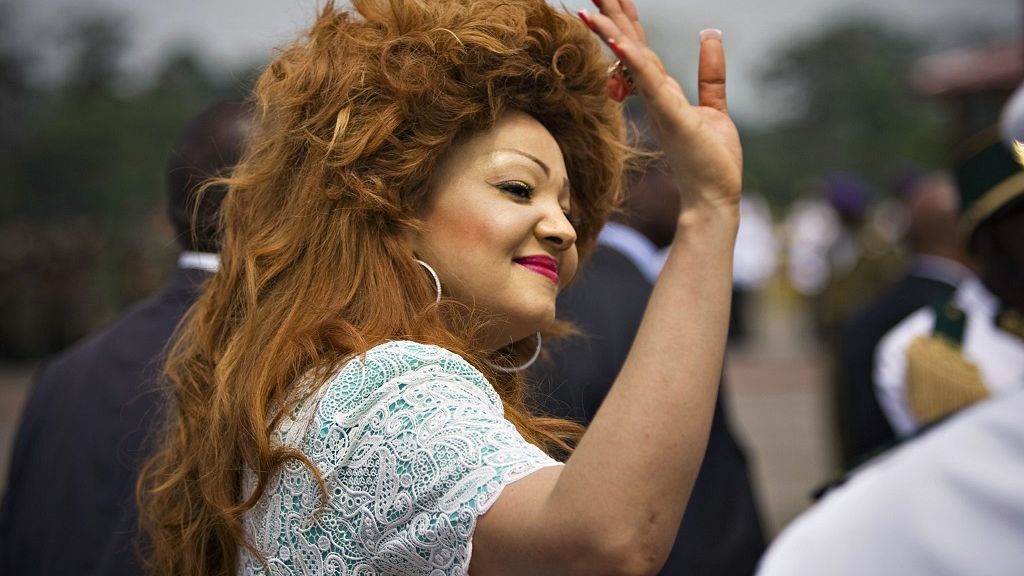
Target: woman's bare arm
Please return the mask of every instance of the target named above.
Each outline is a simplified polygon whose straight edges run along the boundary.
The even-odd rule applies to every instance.
[[[507,487],[489,512],[478,519],[470,573],[479,576],[494,574],[657,573],[671,547],[705,451],[724,355],[731,289],[733,247],[738,226],[742,157],[738,134],[727,112],[725,96],[725,60],[719,33],[702,33],[698,81],[698,106],[690,105],[678,83],[667,75],[658,57],[648,47],[631,0],[601,0],[601,13],[584,18],[630,69],[669,165],[675,174],[683,200],[675,240],[625,364],[574,454],[563,468],[543,469]]]

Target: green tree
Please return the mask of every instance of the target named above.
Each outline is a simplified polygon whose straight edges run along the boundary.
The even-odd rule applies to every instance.
[[[189,119],[214,98],[241,95],[245,88],[232,76],[222,78],[210,73],[195,54],[183,50],[167,57],[149,84],[131,91],[119,63],[126,47],[123,21],[114,14],[95,14],[70,23],[63,39],[71,49],[67,76],[58,85],[33,87],[20,72],[26,68],[24,56],[0,40],[0,98],[15,100],[28,111],[17,125],[3,123],[5,154],[0,157],[0,319],[0,357],[19,358],[41,355],[64,347],[154,289],[172,267],[171,258],[176,251],[164,214],[164,165],[175,142]],[[0,10],[0,33],[5,29],[4,11]]]
[[[762,84],[785,102],[785,113],[778,123],[760,130],[746,132],[748,181],[784,204],[800,193],[801,183],[825,173],[838,171],[856,173],[880,190],[885,190],[895,175],[909,165],[925,168],[940,166],[944,158],[944,120],[935,103],[913,93],[908,83],[912,64],[926,49],[925,43],[904,32],[868,19],[847,19],[781,48],[763,73]]]

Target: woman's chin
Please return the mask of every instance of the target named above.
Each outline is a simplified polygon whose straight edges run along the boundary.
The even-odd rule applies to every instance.
[[[527,315],[522,315],[514,322],[505,323],[499,326],[494,326],[495,330],[482,339],[486,342],[487,350],[497,350],[524,339],[533,338],[536,333],[545,331],[553,325],[555,320],[555,309],[552,305],[549,309],[535,311]]]
[[[525,318],[522,324],[523,328],[520,331],[520,339],[529,337],[538,332],[543,332],[552,326],[556,319],[556,311],[553,301],[550,306],[533,314],[529,318]]]

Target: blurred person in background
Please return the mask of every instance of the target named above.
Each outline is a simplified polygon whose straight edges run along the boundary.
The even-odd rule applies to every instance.
[[[1024,389],[965,409],[929,433],[904,444],[871,461],[788,525],[773,541],[756,573],[760,576],[961,576],[965,575],[1018,576],[1024,563],[1024,496],[1021,488],[1024,478]]]
[[[1012,114],[1002,120],[1006,142],[999,142],[993,130],[966,143],[966,155],[955,171],[961,200],[961,225],[979,275],[963,278],[947,305],[923,308],[903,321],[879,344],[876,378],[880,386],[889,385],[888,399],[908,415],[916,399],[901,400],[904,377],[932,393],[930,400],[918,393],[920,405],[937,417],[926,434],[920,434],[852,471],[845,481],[787,527],[771,545],[758,570],[760,576],[859,576],[865,574],[912,576],[959,576],[965,574],[1017,576],[1024,563],[1024,438],[1024,374],[1024,233],[1024,173],[1009,147],[1024,134],[1012,131],[1020,118]],[[970,396],[986,386],[994,386],[989,400]],[[921,337],[925,354],[915,353],[910,342]],[[891,421],[897,433],[910,433],[919,423],[903,428]]]
[[[903,276],[857,312],[844,324],[840,332],[836,363],[838,383],[838,424],[844,468],[848,470],[874,451],[894,441],[893,432],[876,399],[874,377],[874,355],[878,342],[891,329],[910,314],[936,300],[948,297],[963,278],[971,272],[963,265],[967,258],[961,244],[957,222],[959,202],[955,185],[950,176],[942,172],[912,176],[897,186],[897,195],[905,206],[909,221],[905,240],[909,254],[908,266]]]
[[[730,345],[743,344],[751,336],[750,307],[750,297],[763,288],[774,276],[778,262],[778,243],[775,236],[771,211],[765,197],[755,191],[745,191],[740,206],[741,219],[734,255],[733,284],[733,296],[729,330]]]
[[[817,303],[818,323],[822,334],[834,355],[840,328],[852,313],[897,276],[902,265],[894,246],[879,228],[872,212],[872,189],[860,178],[852,174],[836,173],[825,178],[825,196],[838,215],[838,234],[829,249],[830,274]]]
[[[831,173],[821,181],[821,193],[826,205],[821,206],[818,226],[829,236],[821,236],[815,252],[820,259],[820,278],[813,292],[807,293],[818,338],[830,367],[827,381],[822,383],[833,422],[841,422],[844,417],[838,360],[839,356],[839,335],[841,327],[852,313],[892,280],[899,272],[900,258],[894,245],[878,225],[871,201],[874,194],[868,183],[858,176],[850,173]],[[829,441],[834,444],[835,464],[841,464],[843,439],[830,436]],[[793,252],[794,256],[809,251],[805,248]],[[791,268],[796,270],[798,262],[791,262]]]
[[[835,349],[839,328],[849,315],[900,272],[901,260],[888,236],[879,226],[871,205],[872,191],[868,184],[855,174],[833,172],[822,179],[815,192],[806,194],[793,205],[786,219],[788,234],[786,271],[789,282],[798,293],[808,298],[814,317],[815,327],[829,349]]]
[[[831,274],[829,255],[831,247],[838,239],[840,228],[837,212],[823,198],[816,194],[805,193],[791,206],[786,217],[785,226],[787,232],[786,255],[786,276],[789,283],[799,295],[809,298],[814,298],[821,294],[828,282]]]
[[[582,266],[579,278],[557,298],[558,317],[571,322],[582,333],[552,346],[549,362],[540,362],[530,375],[537,383],[545,412],[588,425],[617,377],[638,329],[651,292],[675,233],[680,196],[668,166],[662,161],[652,160],[631,177],[623,209],[601,229],[596,250]],[[745,454],[732,431],[726,398],[720,387],[705,456],[672,550],[661,573],[666,575],[687,574],[713,574],[717,576],[752,575],[765,544]],[[645,117],[633,111],[631,117],[645,149],[654,149]]]
[[[915,312],[890,331],[878,345],[874,369],[879,403],[897,436],[906,437],[972,403],[1024,388],[1024,222],[1024,172],[1010,145],[1002,140],[995,127],[966,141],[959,149],[956,175],[961,201],[960,227],[977,274],[965,277],[951,297]]]
[[[250,126],[248,105],[232,101],[214,104],[193,119],[171,154],[166,173],[168,212],[182,250],[176,271],[157,294],[137,305],[105,330],[83,341],[45,364],[39,371],[23,413],[13,450],[7,489],[0,507],[0,573],[6,576],[71,574],[122,575],[143,574],[142,564],[136,560],[136,529],[135,486],[139,468],[149,453],[147,439],[160,418],[165,398],[160,375],[164,350],[181,318],[197,297],[203,282],[216,268],[219,239],[218,207],[227,189],[208,187],[197,205],[197,191],[206,179],[224,175],[240,158]]]

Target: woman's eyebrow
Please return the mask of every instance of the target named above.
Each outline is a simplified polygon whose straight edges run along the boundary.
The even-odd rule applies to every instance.
[[[544,172],[545,176],[550,177],[551,171],[548,165],[538,158],[524,151],[514,148],[503,148],[495,150],[498,152],[504,152],[513,153],[524,157],[536,163]]]
[[[514,148],[501,148],[494,151],[497,152],[501,152],[512,153],[526,158],[537,164],[543,171],[546,177],[550,178],[551,174],[550,167],[544,162],[538,158],[524,151]],[[566,176],[563,180],[563,192],[568,193],[570,189],[570,184],[568,179]]]

